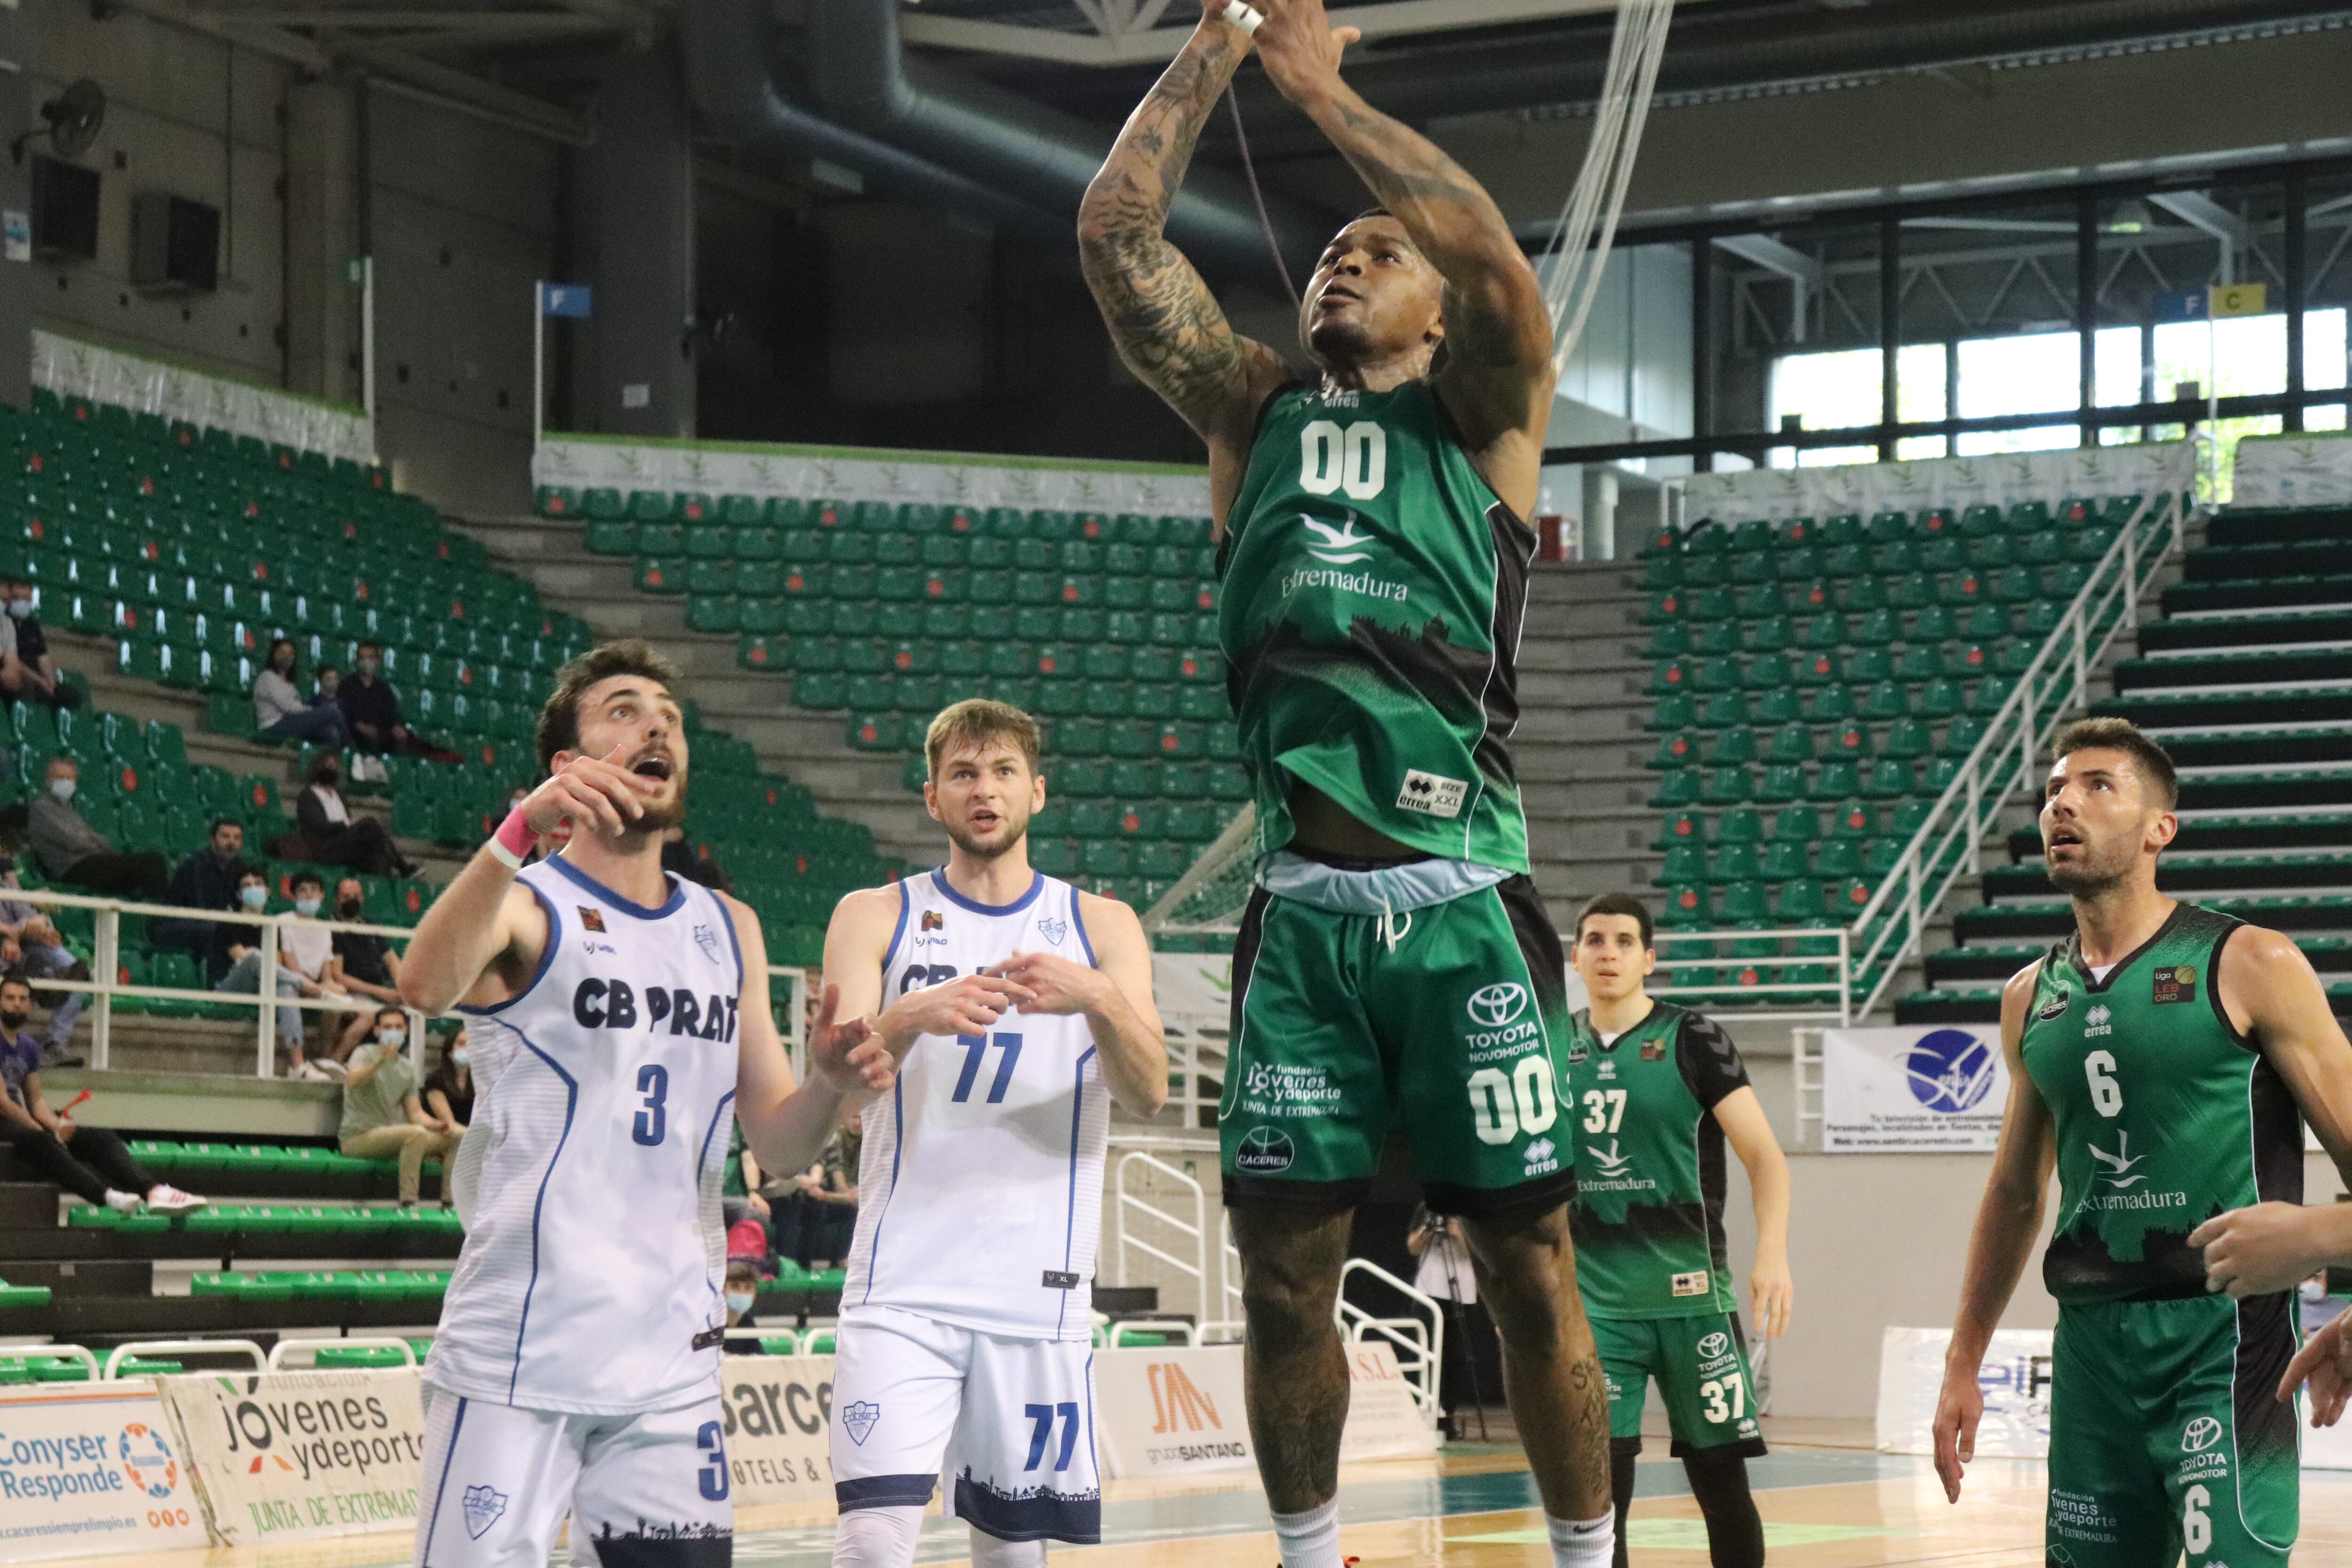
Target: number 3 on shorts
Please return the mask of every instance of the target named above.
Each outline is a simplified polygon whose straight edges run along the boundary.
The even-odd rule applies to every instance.
[[[1498,1068],[1481,1068],[1466,1079],[1475,1132],[1482,1143],[1506,1144],[1522,1131],[1537,1135],[1549,1128],[1557,1118],[1557,1102],[1550,1061],[1543,1055],[1523,1056],[1508,1077]]]

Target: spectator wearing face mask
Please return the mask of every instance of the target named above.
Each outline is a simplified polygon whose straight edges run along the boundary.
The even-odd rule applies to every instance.
[[[471,1122],[475,1102],[467,1032],[462,1026],[452,1036],[423,1089],[425,1110],[461,1138]]]
[[[352,679],[341,684],[336,696],[352,737],[352,744],[360,750],[375,754],[415,754],[429,751],[405,726],[397,691],[382,678],[382,648],[375,642],[362,642],[357,647]]]
[[[183,1213],[204,1205],[206,1201],[158,1181],[136,1163],[120,1137],[109,1129],[79,1126],[47,1105],[40,1085],[41,1048],[24,1029],[33,1000],[26,982],[14,977],[0,982],[0,1139],[36,1173],[81,1195],[86,1201],[129,1214],[145,1206],[161,1213]]]
[[[345,1080],[340,1136],[341,1152],[356,1158],[398,1160],[399,1205],[409,1209],[418,1205],[423,1163],[431,1158],[443,1159],[442,1205],[449,1205],[448,1155],[456,1147],[460,1131],[425,1110],[419,1098],[415,1076],[404,1054],[407,1017],[399,1008],[384,1008],[374,1016],[373,1038],[352,1054]]]
[[[108,838],[89,825],[71,803],[78,786],[78,764],[68,756],[53,757],[47,770],[47,791],[27,808],[27,837],[35,861],[47,878],[102,894],[150,901],[162,901],[167,889],[170,869],[164,857],[156,851],[118,852]]]
[[[339,931],[333,933],[332,949],[340,968],[341,983],[349,992],[381,1005],[398,1005],[399,956],[386,938],[364,932]],[[358,922],[365,920],[364,889],[357,878],[344,878],[335,885],[334,918],[339,921]]]
[[[262,953],[259,947],[233,941],[227,949],[231,965],[212,988],[216,991],[253,994],[259,992]],[[280,1005],[277,1015],[277,1038],[280,1051],[288,1053],[289,1076],[319,1077],[303,1071],[304,1020],[300,1007]],[[237,906],[254,914],[268,913],[268,886],[263,872],[247,866],[239,873]],[[288,963],[281,934],[280,966],[275,979],[275,994],[281,998],[299,998],[304,994],[303,982]]]
[[[355,869],[366,875],[415,876],[418,868],[400,854],[383,823],[371,816],[354,816],[341,795],[341,764],[333,754],[321,754],[311,763],[306,786],[296,802],[299,832],[309,851],[305,858]]]
[[[47,650],[45,633],[35,613],[31,583],[22,578],[0,578],[0,595],[5,595],[5,616],[0,618],[0,692],[9,700],[37,702],[57,709],[69,710],[82,706],[83,693],[65,681]]]
[[[354,997],[343,983],[341,962],[333,948],[333,934],[320,920],[324,905],[324,881],[313,872],[299,873],[291,882],[296,919],[282,925],[279,931],[280,963],[295,974],[304,995],[339,1004],[350,1013],[338,1039],[322,1066],[331,1073],[371,1034],[375,1006]]]
[[[291,638],[278,637],[268,646],[264,667],[253,685],[257,729],[266,736],[310,742],[339,752],[352,743],[341,706],[331,697],[305,701],[296,684],[296,647]]]
[[[751,1264],[740,1259],[729,1262],[724,1281],[724,1298],[728,1329],[755,1329],[760,1326],[751,1313],[756,1302],[760,1276]],[[726,1353],[745,1354],[762,1354],[762,1348],[758,1340],[729,1338],[722,1342]]]
[[[240,909],[239,884],[251,868],[242,858],[244,826],[234,819],[223,817],[212,820],[206,847],[185,858],[172,873],[164,901],[191,909],[219,911]],[[216,984],[236,961],[231,948],[252,934],[252,928],[231,922],[157,918],[150,921],[149,938],[154,944],[195,953],[205,959],[206,984]]]
[[[86,981],[91,977],[89,966],[70,953],[53,921],[34,904],[0,894],[0,967],[37,979],[59,978]],[[72,1033],[89,994],[79,991],[45,991],[38,999],[51,1009],[42,1065],[52,1067],[79,1066],[83,1058],[70,1051]],[[13,855],[0,854],[0,889],[16,889],[21,887]]]

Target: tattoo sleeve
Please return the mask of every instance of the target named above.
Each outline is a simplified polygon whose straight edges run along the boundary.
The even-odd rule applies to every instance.
[[[1244,54],[1239,36],[1222,25],[1206,25],[1195,33],[1126,124],[1081,204],[1078,228],[1083,271],[1123,362],[1205,438],[1246,411],[1252,371],[1271,351],[1235,334],[1198,272],[1165,237],[1165,222],[1201,132]]]

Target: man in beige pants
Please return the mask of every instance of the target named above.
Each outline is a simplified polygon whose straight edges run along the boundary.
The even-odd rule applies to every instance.
[[[422,1107],[415,1072],[404,1053],[408,1024],[404,1010],[389,1006],[377,1012],[373,1040],[358,1047],[348,1059],[340,1134],[342,1153],[369,1159],[397,1158],[399,1202],[404,1209],[417,1205],[422,1165],[429,1158],[444,1159],[443,1205],[450,1203],[446,1163],[457,1145],[459,1131]]]

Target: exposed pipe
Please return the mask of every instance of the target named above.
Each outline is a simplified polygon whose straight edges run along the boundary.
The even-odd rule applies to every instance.
[[[778,91],[772,68],[765,0],[691,0],[679,7],[680,49],[690,96],[707,128],[722,136],[799,160],[817,159],[839,164],[894,195],[916,198],[991,227],[1042,239],[1072,240],[1069,224],[978,181],[803,109]]]
[[[1108,151],[1108,140],[1096,126],[986,82],[945,73],[904,57],[896,17],[898,0],[824,0],[809,9],[813,84],[822,105],[839,121],[1037,204],[1070,215]],[[1195,163],[1171,209],[1168,236],[1196,262],[1216,271],[1264,276],[1270,268],[1265,235],[1244,182]],[[1286,202],[1268,200],[1268,216],[1281,254],[1302,266],[1324,244],[1331,226]]]

